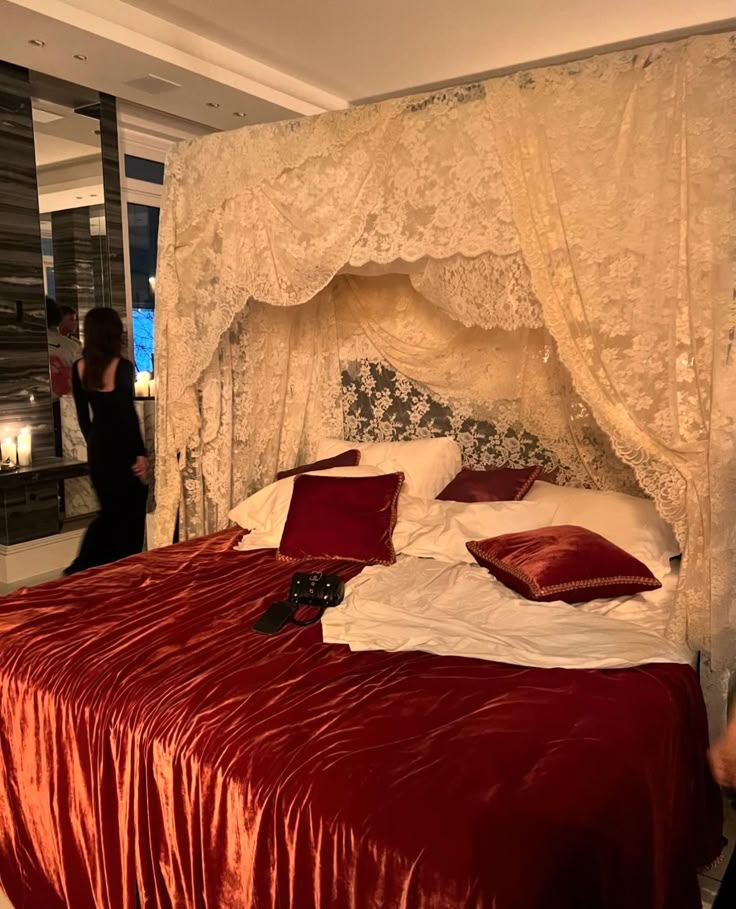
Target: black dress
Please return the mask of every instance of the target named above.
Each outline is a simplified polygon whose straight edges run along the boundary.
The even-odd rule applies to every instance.
[[[100,504],[100,511],[87,530],[77,557],[67,570],[67,574],[116,561],[142,551],[144,541],[147,489],[144,483],[134,475],[131,468],[138,456],[146,455],[138,419],[134,406],[134,367],[127,359],[121,359],[116,369],[113,391],[88,391],[83,388],[76,362],[72,371],[72,387],[80,427],[87,443],[91,479]]]

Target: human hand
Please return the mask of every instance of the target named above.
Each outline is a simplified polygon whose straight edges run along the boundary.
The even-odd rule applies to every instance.
[[[146,478],[148,469],[148,459],[144,456],[138,456],[131,468],[132,471],[137,478],[143,482]]]
[[[732,719],[731,723],[722,737],[709,752],[709,759],[714,778],[719,785],[726,789],[736,789],[736,720]]]

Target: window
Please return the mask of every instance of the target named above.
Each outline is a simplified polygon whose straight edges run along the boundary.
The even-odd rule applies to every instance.
[[[163,185],[164,181],[164,164],[159,162],[136,156],[126,154],[124,157],[124,165],[125,175],[127,178],[159,185]]]
[[[130,280],[132,304],[132,321],[135,364],[137,371],[152,371],[154,366],[153,361],[153,346],[156,266],[159,224],[159,209],[153,206],[129,202],[127,206],[130,266]]]

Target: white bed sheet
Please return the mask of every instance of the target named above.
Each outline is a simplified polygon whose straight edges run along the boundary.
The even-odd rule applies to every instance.
[[[324,642],[346,644],[353,650],[420,651],[443,655],[455,655],[542,668],[610,669],[665,662],[693,663],[694,655],[687,647],[669,641],[663,636],[674,598],[677,579],[674,571],[665,577],[662,589],[627,598],[594,601],[579,607],[560,602],[538,603],[528,601],[494,579],[480,566],[404,556],[393,565],[368,567],[348,585],[346,599],[340,607],[328,610],[321,621]]]

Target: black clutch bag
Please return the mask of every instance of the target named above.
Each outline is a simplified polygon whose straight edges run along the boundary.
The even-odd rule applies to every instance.
[[[343,601],[345,583],[337,576],[327,575],[320,572],[313,573],[295,573],[292,578],[289,596],[289,602],[300,606],[307,605],[327,608],[337,606]]]
[[[291,582],[288,600],[273,603],[253,626],[253,630],[266,635],[271,635],[276,633],[289,623],[302,627],[313,624],[319,621],[327,608],[339,605],[344,598],[344,583],[339,577],[316,572],[311,573],[295,573]],[[297,619],[296,614],[301,607],[313,607],[318,610],[316,614],[304,619]]]

